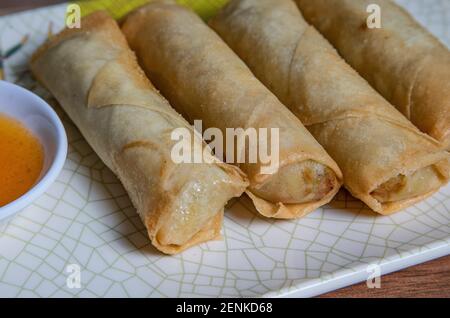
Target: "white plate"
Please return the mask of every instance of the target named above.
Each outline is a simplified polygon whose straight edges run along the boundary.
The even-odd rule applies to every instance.
[[[163,256],[151,247],[144,228],[121,185],[108,169],[104,166],[61,110],[57,107],[57,111],[63,119],[69,138],[69,155],[63,171],[49,191],[10,222],[6,228],[0,231],[0,296],[34,296],[38,297],[77,296],[97,297],[110,296],[156,297],[161,296],[183,297],[198,296],[312,296],[367,279],[367,264],[380,264],[383,274],[450,253],[450,187],[446,187],[429,199],[396,215],[385,217],[372,213],[359,202],[343,192],[329,205],[298,221],[274,221],[259,217],[246,199],[232,202],[226,214],[222,241],[207,243],[174,257]],[[45,40],[50,21],[55,32],[62,27],[65,6],[61,5],[0,18],[0,44],[3,50],[13,46],[27,33],[30,37],[26,45],[5,62],[7,79],[32,89],[48,99],[46,93],[36,85],[27,72],[27,60],[36,47]],[[450,41],[449,28],[450,2],[446,0],[401,0],[403,4],[425,25],[448,45]],[[76,285],[77,267],[80,271],[81,284],[79,289]]]

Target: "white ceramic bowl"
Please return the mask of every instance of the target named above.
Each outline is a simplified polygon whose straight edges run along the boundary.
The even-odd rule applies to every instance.
[[[26,126],[40,141],[44,149],[45,156],[43,169],[38,179],[33,187],[26,193],[14,201],[0,208],[0,221],[4,221],[23,209],[30,204],[45,192],[55,180],[58,176],[64,165],[67,153],[67,137],[63,126],[59,118],[53,109],[42,99],[33,93],[19,86],[4,81],[0,81],[0,112],[6,115],[16,119]]]

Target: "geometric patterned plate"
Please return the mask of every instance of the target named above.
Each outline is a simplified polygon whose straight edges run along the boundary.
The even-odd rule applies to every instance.
[[[103,164],[68,118],[49,95],[35,83],[28,71],[27,62],[32,52],[46,39],[49,29],[55,33],[62,28],[66,5],[58,5],[0,18],[0,52],[4,58],[4,73],[6,79],[33,90],[51,102],[64,122],[70,143],[68,159],[60,176],[50,189],[33,204],[9,221],[0,224],[0,297],[167,297],[312,296],[367,279],[369,264],[378,264],[383,274],[450,253],[450,185],[429,199],[392,216],[381,216],[374,213],[343,190],[332,203],[297,221],[268,220],[257,215],[246,197],[229,203],[223,229],[223,240],[200,245],[176,256],[164,256],[152,247],[147,237],[145,229],[118,180]],[[445,43],[450,46],[450,0],[400,0],[402,4],[421,22]]]

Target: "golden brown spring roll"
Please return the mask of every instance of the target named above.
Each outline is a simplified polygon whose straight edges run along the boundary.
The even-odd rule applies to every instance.
[[[337,49],[343,58],[355,69],[380,93],[417,126],[421,130],[443,143],[444,147],[450,150],[450,51],[418,23],[402,8],[390,0],[296,0],[307,21],[314,25]],[[381,7],[381,29],[368,28],[367,21],[370,15],[367,11],[368,6],[375,4]]]
[[[264,216],[278,218],[294,218],[302,216],[331,200],[341,186],[341,172],[334,162],[294,115],[285,108],[275,96],[256,79],[248,68],[208,26],[193,12],[181,6],[159,2],[154,2],[129,15],[122,28],[132,48],[136,53],[144,69],[150,78],[178,111],[192,122],[197,119],[202,120],[204,126],[218,128],[225,134],[226,128],[241,128],[245,130],[249,128],[279,128],[279,168],[268,174],[262,173],[262,162],[240,164],[241,169],[248,175],[250,182],[249,194],[259,212]],[[250,143],[246,142],[237,152],[248,154]]]
[[[80,130],[83,135],[103,161],[120,179],[144,223],[154,246],[164,253],[171,254],[177,253],[191,246],[220,236],[224,205],[230,199],[241,195],[247,186],[245,178],[237,168],[222,163],[212,157],[212,164],[175,164],[171,158],[171,150],[175,144],[170,135],[175,128],[185,127],[192,130],[189,125],[154,88],[137,64],[135,56],[130,50],[116,22],[105,13],[99,12],[82,19],[82,29],[66,30],[51,39],[33,55],[31,66],[34,74],[44,86],[48,88]],[[204,145],[202,139],[197,137],[192,141],[200,144],[200,150]]]
[[[209,23],[249,66],[257,77],[279,97],[302,121],[343,170],[344,184],[349,191],[375,211],[384,214],[390,214],[416,202],[435,192],[449,180],[449,154],[441,149],[439,143],[421,132],[384,99],[342,59],[327,41],[312,27],[307,24],[292,0],[235,0],[230,3]]]

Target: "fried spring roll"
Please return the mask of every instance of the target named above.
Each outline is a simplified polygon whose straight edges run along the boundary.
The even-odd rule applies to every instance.
[[[247,185],[245,178],[237,168],[222,163],[212,157],[212,164],[175,164],[171,159],[171,150],[175,142],[171,138],[171,133],[175,128],[185,127],[192,130],[189,125],[154,88],[137,64],[134,54],[130,50],[116,22],[105,13],[99,12],[82,19],[82,29],[69,29],[52,38],[34,54],[31,64],[33,73],[43,85],[49,89],[105,164],[119,177],[144,223],[154,246],[164,253],[173,254],[199,243],[219,237],[222,222],[224,206],[228,200],[243,193]],[[201,138],[197,137],[192,141],[204,146]]]
[[[343,58],[355,69],[381,94],[396,107],[421,130],[441,142],[447,150],[450,150],[450,53],[448,49],[418,23],[402,8],[390,0],[296,0],[307,21],[314,25],[337,49]],[[379,5],[381,9],[381,28],[368,28],[367,20],[370,16],[367,12],[368,5]]]
[[[235,0],[230,3],[209,23],[249,66],[256,76],[280,98],[302,121],[343,170],[344,184],[349,191],[375,211],[384,214],[390,214],[421,200],[436,191],[449,181],[449,154],[441,149],[439,143],[421,132],[384,99],[340,57],[330,44],[312,27],[307,24],[292,0]]]
[[[293,114],[287,110],[273,94],[256,79],[248,68],[216,34],[193,12],[183,7],[168,3],[153,2],[131,14],[126,20],[122,28],[132,48],[136,53],[144,69],[155,85],[179,112],[191,121],[201,119],[204,126],[219,128],[225,133],[227,128],[279,128],[279,168],[268,175],[261,172],[262,163],[244,163],[239,166],[248,175],[250,182],[249,194],[259,212],[264,216],[278,218],[296,218],[304,215],[331,200],[341,186],[341,172],[335,163]],[[237,153],[249,153],[249,143],[246,143]]]

